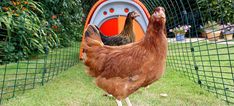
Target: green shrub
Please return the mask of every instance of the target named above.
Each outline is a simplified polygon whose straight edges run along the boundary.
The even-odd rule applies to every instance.
[[[16,61],[22,59],[28,58],[31,56],[37,55],[45,52],[56,47],[66,47],[71,46],[72,42],[77,41],[82,39],[80,34],[83,29],[82,20],[83,15],[80,0],[20,0],[9,0],[7,1],[1,1],[0,6],[0,29],[4,29],[0,32],[1,36],[0,37],[5,37],[5,40],[0,40],[1,44],[0,49],[0,61]]]
[[[233,0],[198,0],[199,7],[202,12],[202,16],[203,16],[205,22],[214,20],[222,23],[226,23],[231,22],[229,23],[234,23],[234,13]]]
[[[83,14],[80,0],[37,0],[40,1],[43,5],[44,3],[44,6],[46,14],[46,19],[49,20],[49,26],[55,31],[59,38],[61,46],[64,47],[70,46],[73,41],[77,41],[82,39],[81,38],[80,33],[81,33],[83,29],[82,18]]]
[[[31,55],[35,55],[46,52],[44,51],[45,47],[48,48],[52,48],[58,43],[57,36],[53,31],[51,28],[47,27],[47,22],[43,17],[43,9],[41,6],[41,4],[36,2],[32,0],[22,0],[20,1],[3,1],[0,5],[2,7],[0,10],[0,28],[5,29],[7,34],[5,34],[6,38],[8,39],[4,42],[6,42],[6,46],[4,47],[2,52],[5,56],[3,60],[8,61],[16,61],[20,59],[26,58]],[[40,16],[42,17],[37,17]]]

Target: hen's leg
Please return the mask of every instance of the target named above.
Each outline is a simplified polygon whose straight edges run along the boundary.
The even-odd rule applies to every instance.
[[[116,99],[117,105],[118,106],[122,106],[122,102],[120,100]]]
[[[125,100],[128,106],[132,106],[132,105],[128,97],[125,99]]]

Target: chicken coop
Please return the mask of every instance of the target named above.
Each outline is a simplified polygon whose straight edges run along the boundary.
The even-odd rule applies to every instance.
[[[167,19],[167,32],[169,46],[168,51],[169,49],[167,60],[167,67],[171,67],[179,72],[183,74],[206,90],[215,94],[217,97],[222,99],[229,103],[234,104],[234,70],[233,66],[234,58],[234,42],[233,37],[234,29],[234,25],[233,18],[234,20],[233,4],[234,2],[230,0],[126,0],[126,2],[132,1],[133,2],[135,1],[140,2],[146,7],[150,14],[154,11],[155,7],[160,6],[164,7],[166,11]],[[90,1],[83,1],[83,6],[85,6],[85,14],[90,14],[89,11],[92,7],[97,5],[97,3],[101,1],[92,0]],[[106,0],[111,2],[113,0]],[[106,9],[112,9],[110,7]],[[114,3],[112,6],[115,7]]]
[[[167,62],[167,67],[174,70],[178,73],[193,81],[193,84],[198,86],[214,95],[228,104],[233,105],[234,101],[234,41],[233,37],[234,31],[234,0],[66,0],[68,1],[54,0],[0,0],[0,90],[0,104],[8,100],[37,87],[54,80],[59,75],[71,67],[75,66],[81,62],[80,59],[83,50],[81,44],[83,39],[84,29],[90,24],[94,24],[99,28],[101,32],[108,36],[112,36],[120,33],[123,28],[124,22],[129,12],[135,11],[141,15],[133,21],[136,42],[140,41],[144,36],[151,16],[154,12],[156,7],[160,6],[164,7],[167,19],[166,28],[168,45]]]
[[[135,36],[136,41],[139,41],[143,36],[147,29],[148,22],[148,18],[150,17],[149,13],[145,6],[140,2],[132,1],[131,0],[127,1],[125,0],[111,1],[100,0],[94,4],[88,13],[84,28],[88,27],[87,26],[87,25],[92,24],[97,25],[102,33],[108,36],[113,36],[119,34],[123,29],[123,28],[127,14],[132,11],[135,11],[139,13],[140,17],[136,19],[137,20],[133,22],[134,29],[133,27],[135,34],[136,32],[136,38]],[[82,53],[80,54],[81,56],[79,57],[82,57]],[[82,47],[80,49],[82,52]]]

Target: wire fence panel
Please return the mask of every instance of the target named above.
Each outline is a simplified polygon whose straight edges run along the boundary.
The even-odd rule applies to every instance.
[[[151,13],[153,12],[155,7],[159,6],[163,6],[165,8],[167,16],[167,22],[169,50],[167,61],[168,67],[172,67],[188,77],[190,79],[199,84],[203,88],[213,93],[218,97],[232,104],[234,103],[234,50],[234,42],[233,38],[234,28],[234,24],[233,20],[234,18],[233,5],[234,1],[228,0],[142,0],[142,1]],[[183,40],[179,39],[177,33],[173,33],[168,30],[179,26],[190,25],[191,27],[189,31],[185,35],[185,39]],[[232,38],[226,38],[229,33]],[[206,31],[210,29],[210,32]],[[227,31],[224,30],[231,29]]]
[[[26,91],[27,90],[32,89],[39,85],[43,85],[47,82],[51,80],[56,76],[67,69],[76,64],[77,64],[79,56],[79,47],[80,43],[78,42],[74,42],[70,47],[62,48],[55,47],[52,51],[48,51],[44,54],[25,60],[20,60],[15,63],[8,63],[8,61],[4,61],[1,63],[3,63],[0,67],[0,78],[1,100],[7,99],[11,98],[20,93],[22,93]]]

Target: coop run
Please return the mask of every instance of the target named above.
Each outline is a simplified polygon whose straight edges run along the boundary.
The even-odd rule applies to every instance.
[[[4,1],[0,0],[0,90],[0,102],[13,97],[28,90],[44,84],[49,81],[62,72],[78,63],[80,39],[83,28],[84,20],[92,7],[99,0],[77,0],[77,3],[72,2],[65,4],[51,0],[43,0],[39,1],[35,0],[22,0],[21,2],[9,1]],[[149,12],[151,14],[157,6],[161,6],[165,8],[167,17],[167,27],[169,48],[168,49],[167,66],[172,68],[183,74],[206,90],[213,93],[219,98],[230,104],[234,104],[234,42],[233,38],[234,28],[234,0],[132,0],[142,2]],[[65,15],[70,15],[73,17],[65,17]],[[53,6],[55,4],[57,8]],[[81,14],[83,11],[84,15]]]

